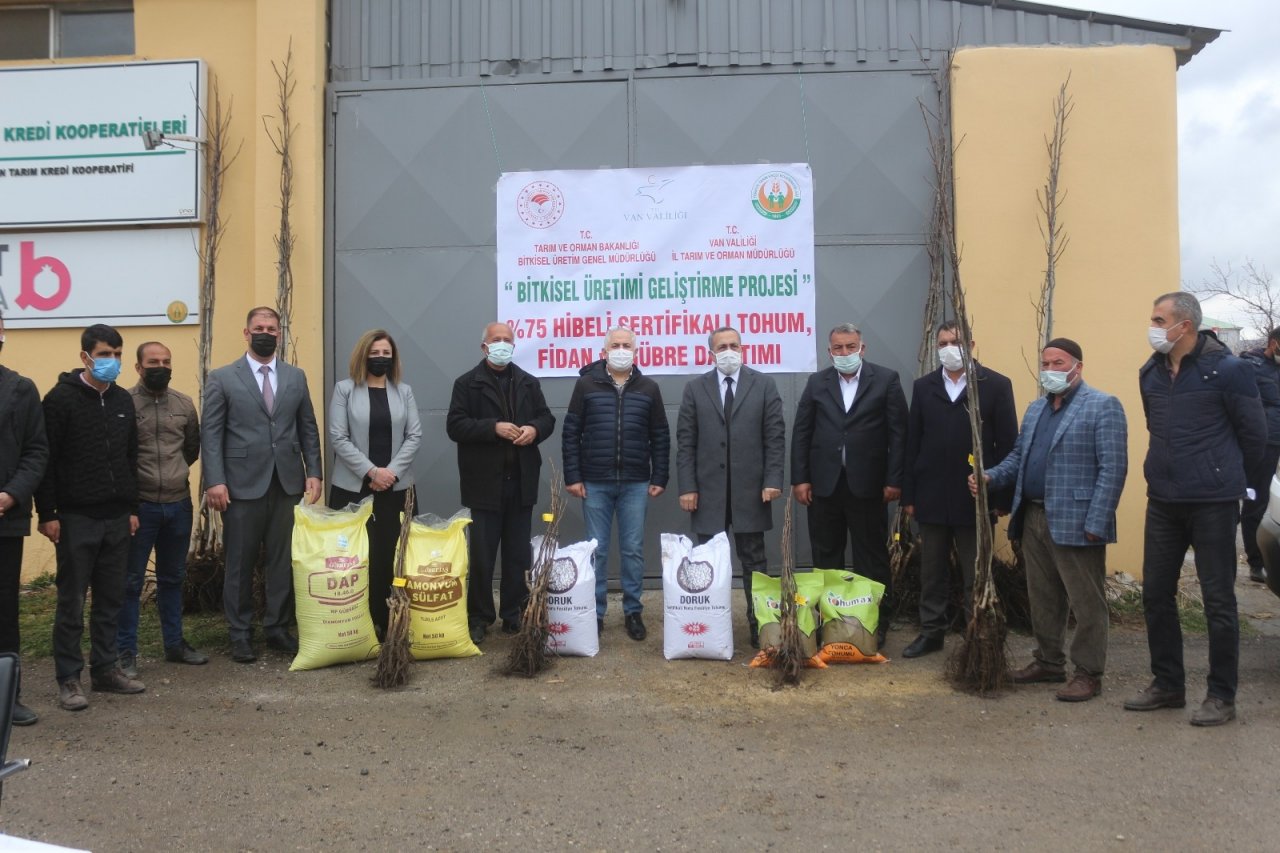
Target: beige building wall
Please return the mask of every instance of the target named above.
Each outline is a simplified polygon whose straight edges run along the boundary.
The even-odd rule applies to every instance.
[[[325,71],[325,3],[321,0],[135,0],[135,56],[68,60],[68,64],[129,60],[202,59],[232,115],[229,147],[243,146],[227,174],[221,215],[229,222],[217,268],[213,367],[225,364],[244,352],[244,313],[256,304],[276,304],[276,252],[273,241],[280,223],[279,194],[280,160],[264,130],[264,120],[274,128],[278,123],[278,89],[272,62],[281,67],[292,45],[292,63],[297,84],[290,105],[295,126],[292,225],[296,240],[292,265],[294,276],[293,325],[298,365],[307,370],[317,416],[324,418],[322,374],[323,110]],[[8,330],[3,363],[32,379],[42,395],[55,383],[59,373],[80,366],[78,329]],[[136,382],[133,352],[139,342],[159,339],[174,351],[173,388],[197,396],[197,326],[121,327],[125,352],[122,386]],[[55,570],[53,548],[33,530],[27,545],[23,569],[24,579]],[[35,65],[39,62],[11,62],[4,65]],[[198,486],[198,470],[193,476],[193,495]]]
[[[1038,371],[1035,309],[1046,261],[1036,194],[1049,174],[1045,141],[1052,131],[1054,99],[1067,76],[1074,107],[1069,120],[1059,183],[1067,195],[1059,214],[1070,243],[1057,268],[1053,334],[1074,339],[1083,347],[1085,382],[1120,398],[1129,423],[1129,472],[1119,511],[1119,542],[1108,550],[1109,571],[1141,575],[1145,482],[1141,471],[1148,439],[1137,384],[1137,369],[1150,354],[1146,333],[1153,297],[1179,288],[1179,259],[1175,55],[1170,47],[1114,47],[1092,48],[984,48],[957,51],[952,80],[958,237],[962,247],[961,273],[982,361],[1012,378],[1020,413],[1038,394],[1033,371]]]

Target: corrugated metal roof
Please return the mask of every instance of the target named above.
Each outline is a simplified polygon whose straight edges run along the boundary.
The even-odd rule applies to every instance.
[[[1219,35],[1219,30],[1151,21],[1014,0],[331,0],[331,71],[333,82],[589,72],[624,72],[663,67],[740,68],[791,66],[902,68],[928,65],[933,51],[976,45],[1049,45],[1165,44],[1175,48],[1181,65]]]

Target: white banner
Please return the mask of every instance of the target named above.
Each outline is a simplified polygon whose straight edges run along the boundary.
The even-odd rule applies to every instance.
[[[198,60],[97,65],[0,68],[0,228],[29,229],[53,226],[196,222],[202,218],[201,156],[193,142],[177,142],[148,151],[143,144],[144,131],[201,137],[205,66]]]
[[[90,232],[48,232],[33,234],[0,234],[0,299],[7,328],[81,327],[100,322],[115,326],[197,324],[198,277],[197,228],[157,229]]]
[[[812,179],[808,164],[785,164],[505,173],[497,186],[497,271],[499,319],[510,323],[516,334],[515,362],[537,376],[576,376],[582,366],[599,358],[605,332],[612,326],[626,326],[637,333],[637,363],[648,374],[705,373],[714,363],[707,346],[708,333],[721,326],[737,327],[743,338],[744,362],[765,372],[811,372],[816,369]]]

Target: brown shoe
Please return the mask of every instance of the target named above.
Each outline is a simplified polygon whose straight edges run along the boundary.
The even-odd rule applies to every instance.
[[[1056,698],[1061,701],[1068,702],[1080,702],[1087,701],[1099,695],[1101,691],[1101,679],[1093,677],[1083,672],[1076,672],[1066,686],[1056,692]]]
[[[1028,666],[1011,672],[1011,680],[1017,684],[1046,683],[1061,683],[1066,681],[1065,672],[1047,667],[1040,660],[1034,660]]]
[[[1222,725],[1235,719],[1236,715],[1234,703],[1226,701],[1216,697],[1208,696],[1197,711],[1193,715],[1189,723],[1194,726],[1205,727]]]
[[[81,685],[79,678],[69,678],[59,682],[59,705],[62,709],[70,711],[79,711],[88,708],[88,702]]]
[[[114,667],[102,676],[94,676],[91,681],[91,687],[96,692],[104,692],[122,694],[137,694],[145,691],[145,685],[141,682],[127,676],[118,668]]]
[[[1134,698],[1125,702],[1123,707],[1127,710],[1134,711],[1148,711],[1166,708],[1183,708],[1185,704],[1185,692],[1181,690],[1172,691],[1161,689],[1153,682]]]

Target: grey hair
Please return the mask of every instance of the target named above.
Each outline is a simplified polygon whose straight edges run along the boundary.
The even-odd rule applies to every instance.
[[[512,333],[514,338],[514,329],[507,323],[503,321],[491,321],[483,327],[481,342],[482,344],[487,343],[487,332],[489,328],[495,325],[502,325],[507,327]]]
[[[708,336],[708,349],[714,349],[713,342],[716,335],[727,332],[731,332],[738,336],[740,344],[741,340],[741,335],[738,330],[731,326],[722,326],[712,331]]]
[[[625,326],[618,325],[609,328],[606,332],[604,340],[604,348],[607,349],[613,333],[621,331],[630,335],[633,347],[635,346],[636,340],[636,334],[633,330]]]
[[[861,339],[862,335],[860,329],[852,323],[841,323],[832,328],[828,335],[829,342],[834,333],[857,334]]]
[[[1198,300],[1193,294],[1183,291],[1178,291],[1164,294],[1156,298],[1153,305],[1158,305],[1166,300],[1172,302],[1172,313],[1179,322],[1191,320],[1193,331],[1198,331],[1202,325],[1203,319],[1202,309]]]

